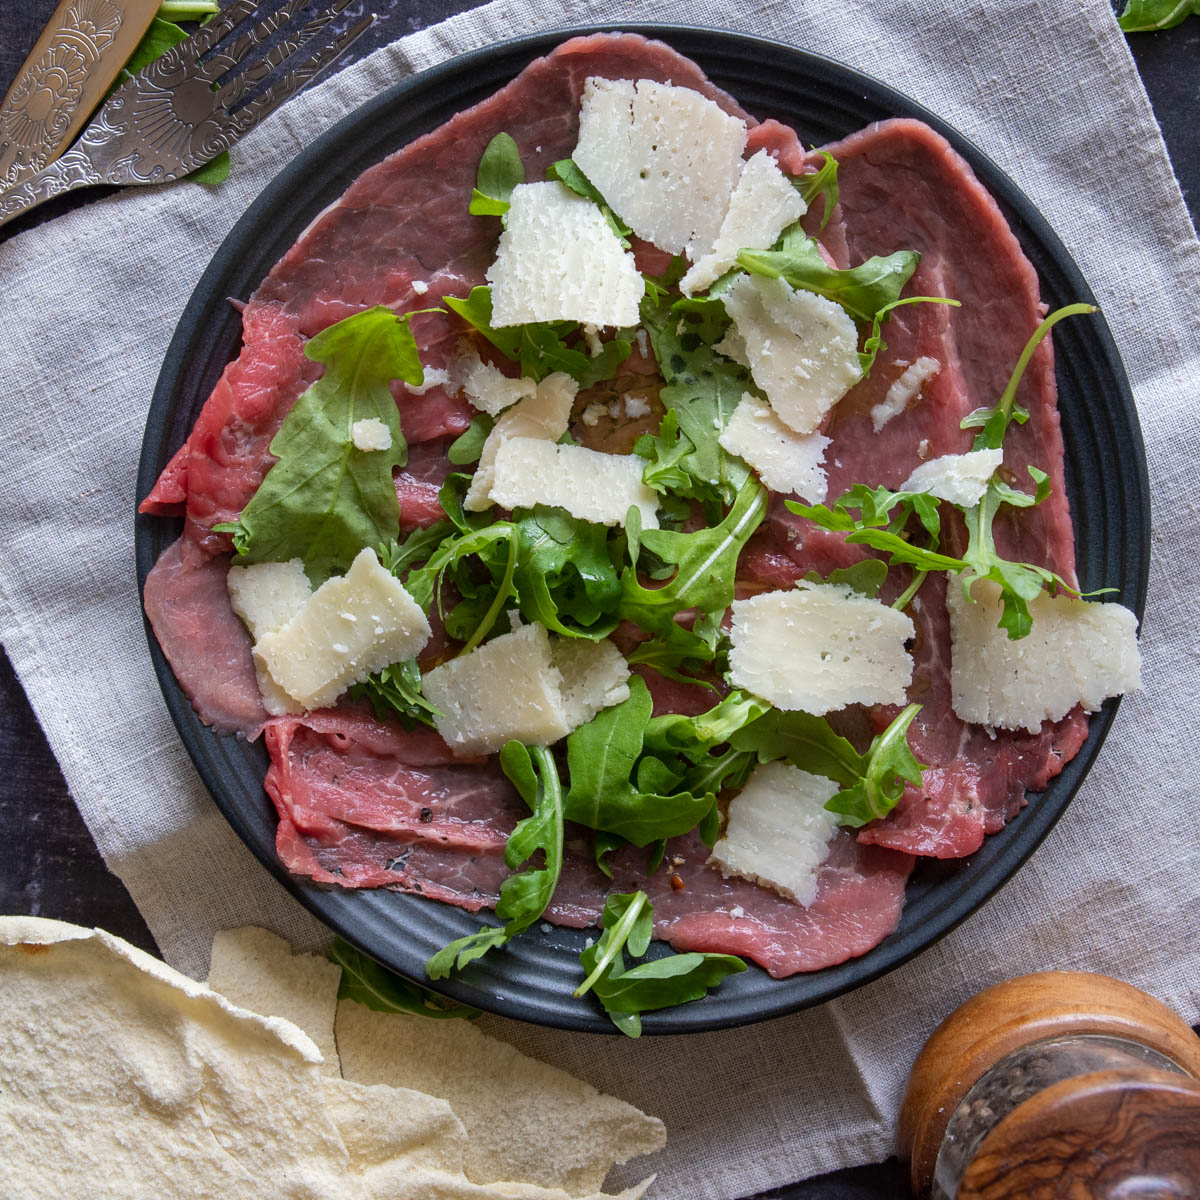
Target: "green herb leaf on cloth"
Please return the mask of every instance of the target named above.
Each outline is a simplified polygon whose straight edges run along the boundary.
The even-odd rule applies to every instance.
[[[335,938],[329,957],[342,969],[337,998],[356,1001],[376,1011],[414,1015],[435,1019],[474,1019],[481,1015],[480,1010],[455,1002],[390,971],[340,938]]]

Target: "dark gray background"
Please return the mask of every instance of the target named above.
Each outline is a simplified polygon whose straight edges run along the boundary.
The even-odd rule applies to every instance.
[[[106,928],[155,953],[157,947],[121,882],[108,871],[69,796],[61,774],[7,658],[0,651],[0,912],[38,915]],[[1194,222],[1200,223],[1200,29],[1200,20],[1192,19],[1171,31],[1130,36],[1130,44],[1160,124]],[[377,0],[369,6],[358,0],[342,15],[345,23],[369,8],[379,15],[374,25],[355,45],[342,66],[401,36],[474,6],[474,0]],[[758,1200],[880,1200],[905,1194],[903,1175],[894,1160],[819,1177],[763,1196]],[[58,0],[11,2],[0,5],[0,93],[5,92]],[[66,196],[0,231],[0,239],[79,204],[79,199]],[[1137,220],[1137,204],[1149,203],[1136,180],[1130,180],[1130,220]]]

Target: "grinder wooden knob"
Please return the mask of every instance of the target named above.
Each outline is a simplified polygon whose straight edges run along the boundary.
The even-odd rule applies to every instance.
[[[1200,1040],[1177,1014],[1136,988],[1105,976],[1071,972],[1046,972],[1018,978],[987,989],[960,1006],[934,1031],[910,1073],[900,1119],[899,1152],[909,1163],[915,1194],[975,1200],[1020,1196],[1040,1200],[1061,1196],[1112,1196],[1113,1200],[1200,1198]],[[1068,1185],[1068,1172],[1086,1159],[1091,1182]],[[1152,1172],[1161,1165],[1163,1174],[1156,1184]]]

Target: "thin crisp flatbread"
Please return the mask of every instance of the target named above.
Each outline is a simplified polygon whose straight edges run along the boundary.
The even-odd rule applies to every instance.
[[[369,1200],[369,1192],[351,1170],[344,1142],[325,1110],[318,1048],[289,1022],[250,1013],[110,934],[40,919],[0,917],[0,1146],[0,1195],[17,1200],[78,1196],[155,1200],[168,1196],[223,1200],[234,1196],[266,1200]]]

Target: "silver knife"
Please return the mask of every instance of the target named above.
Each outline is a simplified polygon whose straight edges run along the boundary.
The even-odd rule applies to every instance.
[[[149,27],[159,5],[159,0],[62,0],[0,105],[0,191],[34,174],[60,156],[101,101]]]

